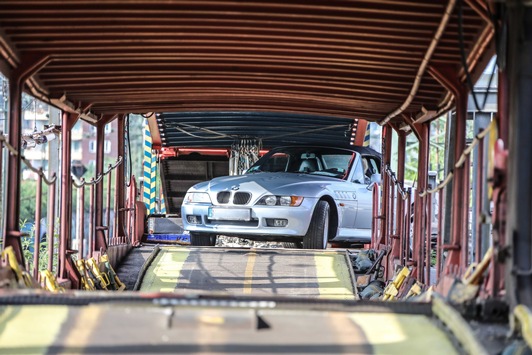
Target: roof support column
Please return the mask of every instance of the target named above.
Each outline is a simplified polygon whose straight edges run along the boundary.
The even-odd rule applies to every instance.
[[[66,262],[68,257],[67,253],[70,249],[72,222],[72,188],[71,165],[71,133],[72,129],[78,120],[80,115],[63,112],[62,117],[61,136],[62,134],[61,189],[60,214],[60,234],[59,257],[59,277],[64,280],[67,276],[67,271]]]
[[[20,215],[20,183],[21,161],[21,126],[22,122],[21,101],[21,97],[25,81],[49,62],[49,57],[45,56],[28,56],[21,59],[21,64],[12,74],[9,78],[9,88],[10,92],[9,99],[9,133],[8,142],[18,153],[17,155],[11,154],[8,155],[6,170],[7,170],[6,187],[6,205],[4,231],[4,248],[8,246],[12,246],[16,257],[20,264],[24,266],[24,260],[20,238],[21,236],[19,223]]]
[[[405,221],[404,209],[405,205],[401,194],[398,192],[397,197],[396,224],[398,248],[392,248],[392,260],[398,259],[402,265],[405,257],[404,252],[404,246],[408,241],[408,233],[405,233],[404,229]],[[406,133],[400,130],[397,130],[398,138],[397,179],[401,189],[404,189],[405,163],[406,141]]]
[[[94,248],[93,252],[103,252],[107,250],[107,244],[105,236],[105,231],[108,231],[108,226],[103,226],[103,216],[104,202],[103,195],[104,187],[102,178],[100,182],[95,185],[95,199],[94,203],[95,207],[95,214],[94,219],[96,228],[95,235]],[[99,176],[104,173],[104,158],[105,136],[104,130],[107,123],[109,123],[115,116],[110,117],[105,117],[96,125],[96,139],[97,143],[96,150],[96,176]]]
[[[414,217],[413,256],[416,267],[413,274],[414,277],[421,282],[425,282],[424,277],[425,277],[424,270],[425,266],[430,268],[430,265],[424,265],[426,247],[424,245],[426,229],[427,214],[426,203],[427,199],[426,196],[421,197],[419,194],[425,192],[428,186],[429,143],[430,133],[430,124],[428,123],[414,125],[418,134],[419,143],[417,176],[418,178],[418,185],[414,200]]]
[[[125,236],[124,220],[125,196],[125,158],[125,123],[126,115],[119,115],[117,122],[117,150],[118,156],[121,156],[124,160],[124,162],[117,167],[116,176],[116,190],[115,197],[118,201],[114,205],[118,207],[115,211],[115,224],[114,237],[120,237]]]
[[[390,200],[392,179],[386,171],[390,165],[391,161],[392,137],[392,128],[389,124],[384,126],[383,133],[383,163],[384,169],[380,169],[383,173],[382,185],[381,226],[380,241],[377,243],[376,248],[381,249],[381,243],[387,248],[390,246],[390,209],[394,207]],[[389,266],[385,268],[385,280],[390,280],[393,276],[393,270],[389,270]],[[391,259],[389,249],[386,258],[386,265],[389,265]]]
[[[508,91],[500,91],[501,100],[509,105],[500,108],[502,112],[508,112],[509,121],[505,121],[503,116],[500,123],[502,127],[509,127],[507,172],[504,160],[505,153],[500,149],[495,159],[495,164],[500,170],[500,189],[504,191],[504,180],[506,180],[507,194],[507,210],[504,195],[496,201],[496,213],[501,219],[494,225],[498,233],[494,233],[497,237],[501,249],[499,255],[508,255],[506,267],[507,293],[512,305],[522,304],[532,307],[532,224],[529,219],[532,214],[532,166],[530,162],[532,158],[532,145],[530,139],[532,135],[532,121],[530,117],[532,110],[532,68],[530,64],[532,60],[532,6],[526,6],[520,2],[508,2],[507,16],[508,34],[508,39],[506,59],[507,67],[502,70],[508,74],[508,82],[511,86],[507,87]],[[502,250],[506,245],[505,235],[510,248],[508,253]],[[497,230],[505,228],[505,232],[501,233]],[[501,135],[504,140],[504,131]]]
[[[450,206],[446,206],[446,213],[451,213],[451,244],[443,247],[449,251],[445,270],[450,271],[450,266],[456,267],[465,268],[468,260],[466,251],[464,252],[462,243],[466,240],[468,211],[465,204],[466,200],[465,195],[469,196],[469,192],[464,185],[465,179],[465,165],[459,168],[450,168],[453,172],[454,176],[452,188],[452,202]],[[456,113],[454,145],[454,163],[458,161],[465,148],[465,139],[467,112],[468,94],[466,86],[458,80],[459,75],[452,67],[443,65],[436,68],[433,66],[429,67],[429,73],[443,86],[452,92],[455,98],[456,104]]]

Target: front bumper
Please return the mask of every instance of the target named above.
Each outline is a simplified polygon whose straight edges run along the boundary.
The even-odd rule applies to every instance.
[[[265,206],[261,205],[249,206],[223,206],[229,214],[231,209],[249,209],[251,214],[251,221],[213,220],[209,219],[209,208],[212,207],[222,208],[222,206],[217,206],[210,204],[182,204],[182,217],[184,229],[190,232],[196,232],[218,234],[222,235],[251,236],[260,236],[271,237],[275,236],[284,237],[302,237],[307,233],[317,199],[309,198],[305,198],[302,204],[298,207],[276,206]],[[279,227],[269,226],[267,220],[272,220],[275,219],[286,219],[288,224],[284,227]],[[195,216],[199,223],[195,224],[189,223],[188,216]]]

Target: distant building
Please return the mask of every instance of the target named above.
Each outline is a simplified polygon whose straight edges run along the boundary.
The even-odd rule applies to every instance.
[[[84,166],[88,168],[95,165],[96,155],[96,128],[85,121],[79,120],[72,130],[72,136],[71,157],[72,161],[80,161]],[[61,122],[61,111],[54,107],[46,104],[37,100],[26,105],[23,109],[22,134],[30,134],[36,131],[41,131],[52,122]],[[48,170],[49,148],[50,144],[41,144],[34,147],[24,149],[23,154],[31,163],[36,168],[42,168],[45,172]],[[117,158],[117,122],[113,121],[105,127],[104,154],[107,162],[115,161]],[[36,179],[36,174],[23,166],[23,179]],[[60,154],[59,150],[56,154]]]

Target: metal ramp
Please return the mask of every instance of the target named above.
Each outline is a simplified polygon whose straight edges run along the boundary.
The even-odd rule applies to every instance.
[[[234,295],[279,296],[288,296],[353,300],[358,299],[350,260],[345,251],[325,251],[286,249],[237,249],[201,247],[165,247],[155,250],[153,260],[146,269],[143,277],[139,279],[138,290],[149,292],[214,292]]]

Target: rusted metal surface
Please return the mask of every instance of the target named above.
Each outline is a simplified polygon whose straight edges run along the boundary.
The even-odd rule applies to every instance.
[[[39,176],[37,180],[36,197],[35,215],[34,234],[34,241],[33,264],[33,276],[37,281],[39,278],[39,265],[41,233],[41,225],[42,197],[42,176]]]
[[[71,130],[77,121],[79,117],[64,111],[62,118],[62,147],[61,190],[60,223],[59,262],[59,278],[66,278],[66,270],[65,259],[67,254],[67,250],[70,249],[72,214],[72,194],[71,183],[72,179],[71,174]]]
[[[405,219],[410,218],[409,215],[405,215],[405,201],[409,204],[409,200],[403,200],[401,193],[399,195],[400,199],[397,205],[397,217],[396,222],[398,238],[398,247],[392,251],[393,258],[397,258],[402,264],[404,259],[404,246],[409,235],[405,230]],[[398,134],[398,146],[397,150],[398,154],[397,163],[398,168],[397,173],[397,180],[401,189],[405,188],[404,187],[405,166],[406,152],[406,133],[399,131]]]
[[[125,221],[125,213],[121,212],[125,206],[125,171],[124,166],[127,164],[131,172],[130,163],[118,165],[116,172],[115,185],[116,196],[115,194],[114,224],[113,238],[116,242],[119,236],[125,236],[124,219]],[[125,119],[126,119],[125,115],[121,115],[117,121],[117,152],[118,156],[126,157],[125,154]]]
[[[61,1],[7,0],[0,5],[1,55],[10,67],[15,67],[29,55],[36,53],[54,60],[32,78],[32,89],[62,105],[73,104],[72,111],[99,120],[99,114],[136,112],[195,111],[233,109],[302,113],[379,121],[404,103],[411,89],[447,7],[451,8],[449,20],[435,46],[430,62],[447,63],[459,70],[458,29],[456,10],[449,1],[362,1],[354,3],[345,1],[280,2],[182,1],[163,1],[147,2],[126,0],[109,2],[101,0],[91,2]],[[480,40],[477,35],[491,29],[482,5],[472,0],[463,5],[464,41],[473,69],[484,47],[474,50]],[[414,116],[422,106],[441,107],[448,91],[425,74],[415,96],[404,110]]]
[[[85,187],[84,185],[78,189],[78,206],[77,219],[78,233],[77,237],[78,243],[78,260],[84,259],[84,237],[85,215],[84,211],[85,191]]]

